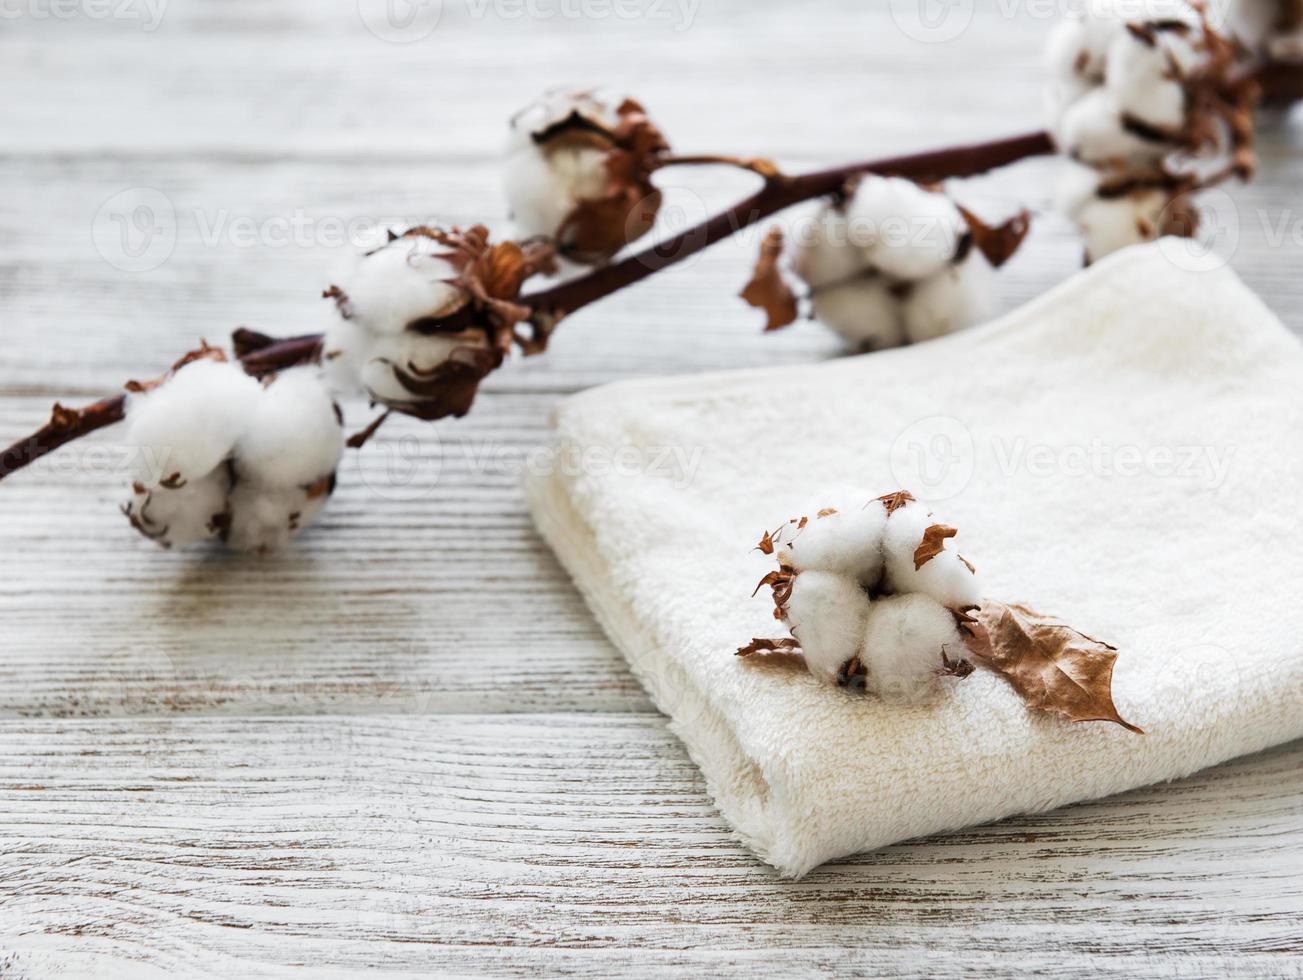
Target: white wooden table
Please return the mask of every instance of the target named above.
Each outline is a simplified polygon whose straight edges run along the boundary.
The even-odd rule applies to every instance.
[[[518,483],[524,454],[546,440],[549,411],[568,393],[615,378],[822,359],[837,348],[814,324],[762,338],[753,312],[733,300],[754,252],[752,236],[574,317],[547,356],[495,374],[470,418],[429,428],[400,422],[346,467],[327,519],[287,553],[267,560],[156,552],[115,513],[121,475],[105,440],[80,445],[0,485],[0,977],[71,975],[355,976],[364,966],[411,974],[814,973],[992,976],[1031,972],[1131,976],[1303,975],[1303,743],[1234,762],[1180,783],[862,856],[786,884],[734,842],[690,763],[531,528]],[[1039,7],[982,0],[967,31],[944,45],[911,40],[884,6],[849,0],[795,4],[703,0],[689,23],[678,4],[621,6],[536,3],[555,17],[511,16],[512,4],[448,0],[428,38],[393,44],[369,32],[354,0],[174,0],[155,27],[146,0],[54,7],[46,0],[6,3],[0,29],[0,442],[43,421],[55,397],[75,404],[157,371],[201,336],[217,341],[239,323],[282,334],[313,328],[339,247],[337,222],[351,218],[504,222],[494,163],[508,114],[546,84],[599,81],[627,87],[645,101],[681,150],[771,154],[791,169],[1026,130],[1038,124]],[[1266,136],[1262,180],[1233,191],[1234,265],[1292,327],[1303,331],[1303,248],[1295,235],[1303,159],[1297,128]],[[1000,281],[1006,306],[1027,300],[1075,271],[1079,248],[1067,224],[1048,214]],[[112,249],[116,194],[154,188],[174,217],[175,245],[156,268]],[[670,190],[669,220],[679,224],[744,191],[747,177],[706,170]],[[1050,167],[1041,161],[975,185],[979,201],[1048,207]]]

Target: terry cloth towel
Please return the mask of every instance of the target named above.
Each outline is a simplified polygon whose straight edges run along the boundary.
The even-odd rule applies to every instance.
[[[1229,270],[1189,271],[1173,261],[1181,246],[1166,241],[1121,252],[1002,320],[937,342],[821,364],[615,384],[570,398],[556,413],[557,462],[528,485],[536,523],[703,773],[720,810],[748,847],[787,876],[800,876],[825,861],[898,841],[1177,779],[1219,762],[1303,736],[1303,522],[1303,348]],[[805,672],[740,660],[733,651],[753,638],[787,635],[756,583],[775,563],[752,548],[818,490],[849,484],[876,495],[906,486],[960,533],[990,598],[1027,604],[1121,648],[1113,688],[1120,713],[1149,733],[1141,737],[1108,723],[1073,723],[1030,710],[1001,678],[981,669],[931,707],[901,707],[821,684]]]

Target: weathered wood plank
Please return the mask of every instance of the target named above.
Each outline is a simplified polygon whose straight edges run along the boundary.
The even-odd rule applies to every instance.
[[[659,720],[649,716],[533,716],[515,718],[0,721],[0,948],[14,951],[18,972],[89,963],[197,971],[282,971],[300,962],[327,972],[367,967],[522,975],[539,969],[577,975],[701,973],[763,966],[803,975],[827,968],[919,976],[995,976],[1035,969],[1099,975],[1298,975],[1303,879],[1287,850],[1301,829],[1303,744],[1284,747],[1175,784],[932,840],[908,843],[820,870],[801,883],[782,883],[738,848],[704,797],[698,773]]]

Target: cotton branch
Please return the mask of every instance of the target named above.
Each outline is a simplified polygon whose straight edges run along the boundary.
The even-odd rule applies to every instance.
[[[760,191],[702,223],[634,255],[557,286],[524,296],[520,302],[531,309],[535,346],[540,349],[557,323],[565,316],[671,266],[791,206],[838,192],[850,177],[867,172],[929,181],[976,175],[1031,157],[1055,152],[1047,133],[1037,132],[1005,139],[857,163],[790,178],[771,172]],[[77,410],[56,405],[50,423],[0,453],[0,480],[69,443],[124,420],[126,396],[118,395]],[[319,359],[322,337],[317,334],[277,340],[242,328],[233,334],[233,344],[247,373],[258,376]],[[732,158],[684,158],[683,162],[732,162]],[[747,167],[764,173],[767,168]]]
[[[701,223],[625,259],[558,286],[525,296],[521,301],[533,308],[535,326],[546,334],[563,317],[677,263],[793,205],[839,192],[850,178],[863,173],[905,177],[922,182],[977,175],[1031,157],[1055,153],[1049,134],[1042,131],[999,140],[847,165],[791,178],[770,178],[759,192]]]
[[[0,453],[0,479],[29,465],[44,456],[84,436],[122,421],[125,416],[126,395],[117,395],[79,409],[70,409],[56,403],[50,422],[34,433],[18,441]],[[233,342],[238,351],[243,347],[247,352],[240,357],[241,364],[249,375],[260,376],[314,360],[319,354],[321,335],[308,335],[280,340],[275,340],[242,329],[233,334]]]

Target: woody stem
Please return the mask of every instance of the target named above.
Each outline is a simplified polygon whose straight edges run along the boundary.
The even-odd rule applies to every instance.
[[[521,302],[534,308],[534,322],[546,332],[561,318],[677,263],[793,205],[838,192],[851,177],[866,173],[901,176],[921,181],[934,181],[949,177],[973,176],[1030,157],[1055,153],[1049,134],[1042,131],[1005,139],[847,165],[795,177],[769,179],[757,193],[701,223],[628,258],[562,284],[524,296]]]

